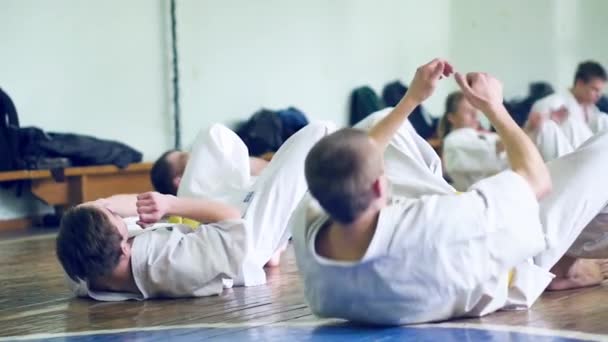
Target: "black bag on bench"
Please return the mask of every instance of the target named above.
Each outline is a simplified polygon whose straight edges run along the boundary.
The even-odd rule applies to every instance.
[[[16,109],[12,100],[1,88],[0,90],[0,172],[20,169],[23,167],[18,148],[18,135],[19,121]]]

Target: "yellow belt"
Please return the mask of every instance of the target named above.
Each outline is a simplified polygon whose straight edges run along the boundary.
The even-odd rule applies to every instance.
[[[510,288],[512,287],[512,283],[515,275],[515,269],[511,269],[508,274],[508,287]]]
[[[166,220],[170,223],[177,224],[183,224],[195,229],[199,227],[201,223],[197,221],[182,217],[176,216],[171,216]]]

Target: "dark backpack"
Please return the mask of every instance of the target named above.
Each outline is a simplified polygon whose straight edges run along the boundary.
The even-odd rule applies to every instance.
[[[374,91],[373,89],[367,86],[363,86],[352,91],[350,102],[350,114],[349,123],[351,126],[356,124],[369,115],[386,107],[384,103]]]
[[[283,122],[277,113],[266,109],[262,109],[252,115],[250,119],[239,125],[236,131],[237,134],[243,141],[248,148],[250,156],[260,156],[268,152],[276,152],[283,142],[282,132],[283,130]]]
[[[282,123],[282,133],[281,133],[283,142],[284,142],[301,129],[306,126],[309,122],[306,116],[303,112],[298,109],[294,107],[289,107],[286,109],[276,111]]]
[[[606,95],[602,95],[596,104],[596,105],[600,111],[604,113],[608,113],[608,98]]]
[[[261,156],[266,153],[271,152],[276,152],[286,140],[302,128],[308,124],[308,120],[303,112],[294,107],[287,107],[289,108],[275,111],[267,109],[262,109],[253,114],[250,119],[237,126],[236,133],[243,141],[248,148],[250,156]]]
[[[518,100],[513,100],[506,103],[505,106],[515,121],[519,126],[523,127],[527,120],[531,110],[535,102],[545,97],[554,93],[553,87],[549,84],[545,82],[534,82],[529,84],[529,93],[526,98],[520,101]]]
[[[435,135],[439,121],[439,119],[431,117],[421,105],[416,107],[409,117],[410,122],[416,131],[422,138],[427,139],[431,138]],[[399,81],[395,81],[386,85],[383,90],[382,95],[384,101],[388,106],[395,107],[406,93],[408,88]],[[427,121],[429,117],[431,122]]]
[[[13,102],[9,96],[0,88],[0,168],[0,172],[14,170],[22,168],[20,160],[20,155],[18,151],[18,134],[19,122],[17,112]]]

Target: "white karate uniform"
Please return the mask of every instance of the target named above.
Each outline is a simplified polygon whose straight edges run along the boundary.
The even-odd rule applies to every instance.
[[[532,107],[531,112],[537,112],[541,114],[545,120],[548,120],[551,112],[563,107],[567,108],[568,112],[568,118],[562,123],[558,125],[562,132],[574,150],[593,135],[608,129],[608,115],[600,111],[595,105],[589,106],[582,106],[568,89],[567,91],[550,95],[537,101]],[[553,146],[556,144],[564,144],[557,140],[553,133],[543,137],[542,127],[538,132],[534,132],[532,138],[536,143],[545,158],[544,152],[548,153],[548,158],[544,161],[549,161],[555,158],[555,154],[549,151],[563,150],[563,146]]]
[[[542,200],[540,204],[541,220],[546,231],[547,251],[535,257],[535,263],[547,267],[552,267],[566,251],[570,256],[585,258],[608,258],[608,187],[608,182],[600,182],[596,181],[608,174],[608,131],[604,131],[595,135],[586,141],[573,152],[547,163],[551,175],[553,186],[553,190],[550,195]]]
[[[68,283],[71,289],[77,296],[88,297],[102,301],[142,300],[150,298],[171,298],[209,296],[221,294],[224,288],[232,286],[231,280],[238,276],[245,258],[247,245],[245,221],[238,219],[203,225],[195,230],[186,225],[159,224],[144,230],[129,230],[133,237],[131,260],[133,278],[141,294],[92,290],[84,280],[77,283],[68,278]]]
[[[246,196],[255,179],[251,175],[248,148],[236,133],[221,124],[214,124],[210,128],[201,130],[197,136],[192,146],[189,159],[181,179],[177,193],[177,197],[188,197],[203,198],[232,204],[244,211],[247,204],[241,202]]]
[[[446,172],[453,181],[453,186],[459,191],[465,191],[472,185],[478,181],[493,175],[508,168],[508,162],[505,151],[497,152],[496,148],[499,137],[496,133],[488,132],[480,132],[471,128],[462,128],[451,131],[446,137],[443,142],[443,160]]]
[[[589,131],[585,124],[577,120],[567,119],[561,126],[551,119],[544,119],[536,132],[531,132],[530,137],[535,144],[544,161],[547,162],[551,161],[571,152],[574,151],[574,147],[572,143],[565,134],[563,128],[567,126],[570,128],[576,127],[580,127],[579,132]],[[588,132],[590,137],[591,132]]]
[[[202,225],[195,230],[185,225],[158,224],[151,228],[141,231],[131,227],[136,235],[133,240],[131,264],[134,278],[142,296],[123,293],[104,293],[91,291],[85,282],[78,284],[71,282],[72,289],[79,295],[101,300],[143,299],[157,297],[187,297],[220,294],[223,288],[235,285],[251,286],[264,284],[266,280],[263,267],[277,249],[287,242],[290,234],[287,224],[291,214],[307,190],[304,174],[304,161],[308,152],[317,141],[335,129],[331,123],[311,123],[295,134],[285,142],[258,178],[249,178],[249,159],[246,147],[235,133],[220,125],[216,125],[199,135],[180,186],[179,194],[221,200],[243,209],[243,219]]]
[[[418,197],[423,195],[453,193],[455,189],[442,178],[442,164],[434,150],[425,140],[418,136],[410,122],[406,121],[401,128],[398,138],[392,139],[384,154],[385,173],[390,182],[394,193],[404,193],[411,197]],[[390,107],[371,114],[363,120],[354,126],[359,129],[368,130],[392,110]],[[407,163],[402,162],[404,153],[413,162]],[[411,135],[415,138],[401,138],[410,136]],[[433,177],[428,177],[430,172]]]
[[[277,250],[286,243],[291,236],[287,224],[290,216],[307,189],[304,174],[304,161],[308,152],[316,142],[336,129],[333,124],[326,122],[316,122],[308,125],[287,140],[276,153],[269,164],[258,177],[251,177],[248,150],[246,146],[236,134],[224,126],[217,124],[199,134],[194,145],[185,171],[181,180],[178,192],[179,197],[197,197],[228,203],[241,209],[248,229],[248,253],[239,279],[235,279],[235,285],[254,286],[264,284],[266,279],[263,267]]]
[[[522,177],[508,170],[474,184],[467,192],[458,195],[436,172],[439,158],[430,154],[430,146],[414,150],[425,143],[406,122],[393,139],[385,155],[387,175],[393,186],[392,202],[381,211],[375,234],[362,260],[355,262],[334,261],[318,255],[315,250],[315,237],[328,218],[309,195],[304,198],[292,217],[293,239],[298,265],[304,281],[306,297],[314,314],[325,317],[335,317],[376,324],[402,324],[444,320],[455,317],[484,315],[503,308],[518,308],[531,306],[554,276],[548,271],[566,251],[574,239],[606,202],[608,192],[604,191],[599,195],[590,191],[583,192],[589,199],[573,203],[578,184],[590,189],[594,186],[589,173],[608,172],[608,163],[597,171],[597,164],[608,157],[606,152],[593,157],[587,152],[569,154],[581,160],[560,159],[549,165],[555,185],[553,196],[544,201],[539,213],[539,205],[530,187]],[[592,148],[608,150],[608,133],[594,141]],[[423,183],[426,194],[410,190]],[[401,171],[395,174],[390,170],[396,166]],[[572,204],[575,210],[565,213]]]

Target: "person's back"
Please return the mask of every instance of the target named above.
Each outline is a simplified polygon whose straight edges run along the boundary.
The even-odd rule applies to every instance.
[[[545,244],[539,219],[537,197],[547,192],[547,180],[540,156],[525,156],[531,144],[528,140],[511,149],[514,171],[507,171],[476,184],[471,191],[458,196],[453,189],[416,198],[407,198],[407,194],[395,193],[389,201],[380,157],[380,171],[376,166],[377,154],[384,150],[394,135],[406,134],[399,129],[412,109],[429,95],[441,73],[449,76],[450,66],[440,61],[434,61],[419,69],[412,85],[413,93],[406,96],[394,110],[368,132],[342,130],[323,139],[310,151],[306,163],[306,176],[312,198],[305,198],[292,218],[294,243],[298,265],[304,279],[306,297],[314,313],[320,316],[345,318],[350,320],[378,324],[401,324],[441,320],[464,315],[482,315],[496,310],[509,303],[510,272],[514,267],[523,272],[535,273],[538,284],[526,294],[536,298],[551,279],[548,273],[524,261],[544,249]],[[505,136],[509,143],[525,138],[507,114],[501,112],[496,122],[498,131],[509,131]],[[402,163],[411,162],[410,153],[403,151]],[[426,178],[438,178],[429,168]],[[510,249],[500,248],[504,244],[518,247]]]
[[[317,249],[319,236],[331,221],[330,217],[320,209],[313,198],[307,197],[296,211],[293,235],[298,264],[304,278],[306,295],[312,310],[320,316],[346,318],[351,320],[382,324],[400,324],[442,320],[455,316],[470,315],[478,316],[495,310],[504,305],[508,291],[509,273],[513,267],[534,268],[528,264],[519,265],[529,256],[539,252],[545,247],[538,215],[538,205],[532,192],[520,177],[509,171],[473,186],[472,191],[459,195],[452,194],[424,196],[418,200],[394,195],[388,205],[380,211],[375,232],[363,257],[356,261],[343,261],[325,257]],[[503,243],[518,247],[503,253],[499,247]],[[513,231],[518,231],[526,235],[527,239],[518,239]],[[484,206],[484,201],[491,202],[491,207]],[[546,282],[538,285],[541,292]]]

